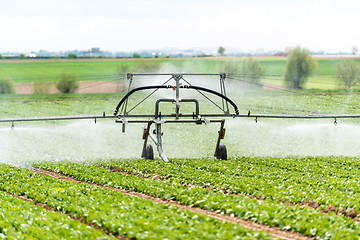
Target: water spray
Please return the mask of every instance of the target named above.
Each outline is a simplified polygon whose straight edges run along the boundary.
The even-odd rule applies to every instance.
[[[151,144],[149,144],[149,139],[156,145],[159,156],[163,161],[168,162],[168,159],[163,150],[163,125],[167,123],[203,125],[214,123],[220,124],[216,143],[214,156],[218,159],[227,159],[227,150],[225,145],[221,143],[225,136],[225,118],[253,118],[256,124],[261,118],[284,119],[334,119],[334,125],[337,125],[338,119],[345,118],[360,118],[360,114],[335,114],[331,115],[319,114],[304,115],[272,114],[254,114],[249,111],[244,114],[240,114],[237,105],[226,94],[225,83],[226,77],[226,73],[214,74],[189,74],[185,73],[139,74],[128,73],[127,78],[129,82],[127,93],[118,103],[113,114],[107,114],[93,115],[71,116],[38,117],[16,118],[1,118],[0,122],[7,122],[11,123],[11,128],[15,128],[15,122],[29,121],[52,121],[69,120],[92,119],[95,123],[101,119],[115,119],[115,123],[120,123],[122,127],[122,132],[125,132],[127,124],[144,124],[142,135],[143,143],[141,157],[148,159],[154,159],[154,151]],[[164,91],[173,92],[173,97],[161,97],[154,100],[154,112],[149,114],[141,110],[140,113],[134,113],[134,109],[138,108],[145,101],[157,91]],[[193,85],[189,79],[192,76],[197,76],[205,79],[210,76],[219,78],[219,91],[201,86]],[[180,96],[182,91],[192,91],[197,93],[216,110],[220,109],[220,113],[201,112],[200,104],[204,103],[197,97],[183,98]],[[166,77],[162,84],[137,86],[133,88],[135,80],[145,78],[153,78]],[[151,90],[152,91],[131,107],[129,103],[134,99],[132,97],[134,93]],[[176,106],[174,112],[166,113],[162,112],[159,105],[172,104]],[[192,108],[192,113],[184,113],[182,108],[183,104],[191,104]],[[213,97],[219,98],[220,103],[213,100]],[[154,126],[153,130],[150,129]]]

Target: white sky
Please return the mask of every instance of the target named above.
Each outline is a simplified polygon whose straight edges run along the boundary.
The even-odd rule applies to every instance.
[[[300,45],[314,51],[323,50],[327,52],[351,51],[353,45],[360,47],[360,0],[251,0],[137,0],[0,0],[0,50],[19,51],[36,51],[42,49],[50,51],[79,49],[84,50],[94,47],[99,47],[103,50],[120,51],[132,51],[140,49],[212,47],[238,48],[247,51],[262,48],[266,50],[283,50],[287,47]]]

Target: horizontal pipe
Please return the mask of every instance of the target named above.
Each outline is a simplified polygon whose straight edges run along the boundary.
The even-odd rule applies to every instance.
[[[167,120],[163,120],[162,123],[197,123],[201,122],[204,123],[208,123],[206,122],[213,123],[211,122],[218,123],[226,121],[223,119],[203,119],[199,120],[193,119],[165,119]],[[152,119],[147,119],[149,120],[143,119],[136,119],[132,120],[127,120],[126,123],[149,123],[149,122],[153,123],[157,123],[159,121]],[[122,123],[124,122],[120,120],[116,120],[117,123]]]
[[[336,118],[360,118],[360,114],[343,114],[323,115],[318,115],[314,114],[306,115],[289,115],[283,114],[285,115],[267,114],[245,114],[241,115],[235,115],[232,117],[239,117],[266,118],[275,118],[290,119],[288,118],[297,119],[317,119]]]
[[[360,118],[360,114],[344,114],[322,115],[286,115],[264,114],[241,114],[237,115],[233,114],[200,114],[201,117],[221,117],[244,118],[266,118],[289,119],[314,119],[345,118]],[[95,115],[73,116],[63,116],[41,117],[35,117],[13,118],[0,118],[0,123],[3,122],[40,121],[46,121],[69,120],[94,119],[98,119],[121,118],[125,117],[128,118],[152,118],[156,117],[152,114],[140,114],[136,115],[128,115],[124,116],[120,115],[119,116],[109,115]],[[194,116],[191,114],[184,114],[179,117],[191,118]],[[163,118],[176,117],[173,115],[167,114],[169,115],[162,115]],[[197,121],[192,119],[185,119],[181,120],[172,120],[175,122],[186,120]],[[144,122],[149,122],[149,120],[144,120]],[[168,122],[171,120],[165,120]]]
[[[42,117],[34,117],[14,118],[0,118],[0,122],[19,122],[24,121],[22,122],[29,121],[48,121],[67,120],[71,120],[90,119],[99,119],[112,118],[116,118],[116,116],[112,115],[86,115],[82,116],[62,116]]]
[[[284,115],[268,114],[238,114],[240,115],[232,114],[200,114],[201,117],[221,117],[242,118],[277,118],[290,119],[288,118],[297,119],[312,119],[316,118],[320,119],[331,118],[360,118],[360,114],[345,114],[323,115],[290,115],[282,114]],[[155,116],[151,114],[138,114],[136,115],[118,115],[119,118],[136,118],[147,117],[152,118]],[[161,115],[162,118],[173,117],[176,115],[166,114],[165,115]],[[191,114],[183,114],[179,116],[182,117],[193,117],[193,115]]]
[[[159,116],[159,103],[162,102],[168,102],[175,103],[176,101],[176,99],[158,99],[155,104],[155,118],[158,118]],[[195,116],[198,116],[199,114],[199,104],[198,100],[194,99],[180,99],[179,102],[194,102],[196,106],[195,110],[196,110]],[[174,115],[175,117],[177,116],[175,115]]]

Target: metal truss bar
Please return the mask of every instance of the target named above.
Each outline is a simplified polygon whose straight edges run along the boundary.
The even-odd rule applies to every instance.
[[[165,76],[181,75],[184,76],[220,76],[223,74],[212,74],[194,73],[175,73],[177,74],[171,73],[139,73],[127,73],[133,76]]]
[[[143,99],[139,102],[126,113],[124,111],[124,114],[128,114],[129,113],[142,103],[146,100],[156,92],[160,89],[158,88],[153,91]],[[170,78],[161,85],[163,85],[167,84],[172,78],[173,80],[173,77]]]
[[[223,112],[225,113],[225,109],[221,108],[220,106],[207,96],[199,90],[197,89],[195,90],[209,101]],[[188,85],[189,83],[189,86],[192,86],[186,79],[182,78]]]

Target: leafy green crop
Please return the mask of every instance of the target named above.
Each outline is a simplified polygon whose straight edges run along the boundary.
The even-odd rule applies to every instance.
[[[338,157],[271,158],[267,157],[261,158],[243,158],[224,161],[215,161],[207,159],[182,159],[173,160],[170,165],[160,161],[137,160],[131,161],[111,161],[104,164],[108,166],[113,165],[119,167],[121,170],[135,172],[139,174],[150,176],[156,174],[172,182],[197,185],[201,187],[208,187],[216,189],[223,189],[231,193],[259,196],[272,200],[288,201],[295,204],[310,200],[317,202],[323,208],[331,204],[335,206],[348,209],[353,208],[360,212],[360,205],[358,201],[360,197],[360,172],[358,171],[360,164],[357,159]]]
[[[0,192],[0,239],[115,239],[112,237],[108,236],[104,233],[100,231],[85,225],[76,220],[74,220],[63,214],[46,210],[43,208],[16,198],[4,192]]]
[[[109,169],[102,168],[97,166],[80,164],[81,163],[58,162],[56,163],[44,163],[36,164],[35,166],[61,173],[74,177],[82,181],[93,182],[107,186],[140,192],[166,199],[172,199],[184,204],[201,208],[213,210],[271,226],[276,225],[282,229],[286,229],[301,233],[310,236],[316,236],[323,239],[335,239],[340,237],[347,238],[356,238],[360,237],[360,226],[354,221],[341,215],[337,217],[333,212],[326,215],[306,207],[289,207],[276,201],[268,200],[260,201],[248,198],[242,194],[236,195],[229,195],[225,194],[221,191],[209,190],[197,186],[187,187],[176,181],[156,181],[149,179],[113,172]]]
[[[2,180],[0,183],[0,189],[30,198],[36,202],[40,202],[76,217],[82,217],[86,222],[95,224],[102,228],[107,230],[113,234],[124,235],[129,238],[144,239],[252,239],[273,239],[265,233],[247,230],[238,225],[227,222],[220,221],[202,214],[196,214],[189,211],[184,211],[175,206],[156,203],[151,201],[125,195],[118,192],[92,186],[85,183],[81,184],[63,181],[31,172],[30,170],[1,164],[0,169],[2,173]]]

